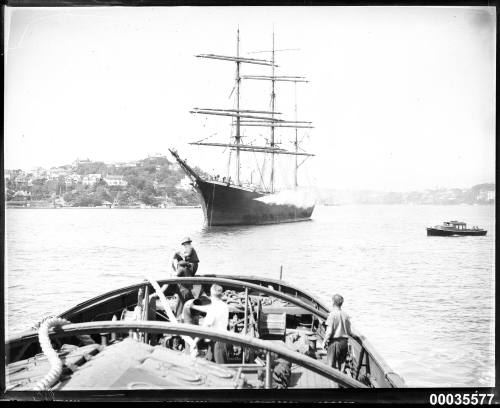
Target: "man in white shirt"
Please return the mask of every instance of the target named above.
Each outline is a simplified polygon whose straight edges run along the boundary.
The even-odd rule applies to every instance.
[[[211,303],[206,315],[201,325],[205,327],[210,327],[217,330],[226,330],[229,322],[229,306],[221,299],[223,290],[221,286],[215,284],[212,285],[210,290],[211,296]],[[225,363],[227,360],[227,344],[219,341],[210,341],[206,357],[209,360],[218,363]],[[194,344],[198,343],[199,339],[198,337],[194,339]]]
[[[341,309],[344,300],[342,296],[337,294],[332,297],[333,304],[333,308],[326,321],[327,330],[325,334],[323,346],[326,350],[328,346],[327,363],[328,365],[341,370],[344,363],[345,363],[348,352],[348,338],[352,335],[351,330],[351,324],[349,315]]]

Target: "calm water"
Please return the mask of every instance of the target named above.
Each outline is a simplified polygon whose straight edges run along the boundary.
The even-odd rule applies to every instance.
[[[366,336],[395,372],[403,376],[408,386],[494,386],[494,340],[495,222],[493,206],[335,206],[315,208],[312,221],[280,225],[203,229],[202,209],[128,210],[84,209],[10,209],[6,211],[6,264],[7,336],[27,329],[44,315],[60,313],[80,302],[109,290],[141,281],[146,274],[158,279],[170,276],[169,259],[183,235],[190,235],[201,260],[199,273],[258,275],[278,278],[281,264],[284,280],[298,285],[328,302],[331,295],[337,291],[345,297],[344,307],[350,314],[354,325]],[[457,219],[489,229],[486,237],[427,237],[425,227],[450,219]]]

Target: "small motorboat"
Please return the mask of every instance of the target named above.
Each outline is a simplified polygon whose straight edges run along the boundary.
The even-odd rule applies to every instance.
[[[447,221],[441,225],[427,228],[427,235],[430,236],[482,236],[486,235],[487,231],[476,226],[468,229],[466,223],[457,221]]]
[[[104,390],[126,390],[131,397],[134,390],[155,390],[156,394],[174,389],[206,390],[213,389],[375,388],[396,388],[405,386],[402,378],[392,371],[367,340],[353,328],[346,362],[341,371],[326,364],[326,351],[322,347],[329,308],[304,291],[282,281],[265,278],[212,275],[192,277],[178,277],[156,281],[150,278],[140,283],[110,292],[84,302],[61,314],[45,320],[35,327],[8,340],[6,344],[7,376],[7,394],[31,390],[45,391]],[[208,296],[212,284],[219,284],[225,290],[222,299],[229,307],[229,324],[226,332],[200,326],[211,300]],[[214,359],[206,359],[210,340],[227,345],[225,362],[217,361],[217,351],[213,352]],[[180,304],[179,287],[189,290],[194,298]],[[193,337],[205,338],[190,350]]]

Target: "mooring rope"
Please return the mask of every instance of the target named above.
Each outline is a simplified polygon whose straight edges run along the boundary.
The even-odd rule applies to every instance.
[[[38,331],[38,338],[43,353],[47,358],[50,364],[50,369],[47,375],[41,380],[36,383],[33,389],[39,391],[47,390],[53,386],[59,379],[61,375],[63,367],[63,364],[57,353],[52,346],[49,335],[49,331],[52,327],[61,326],[70,323],[68,320],[57,317],[52,317],[42,322]]]

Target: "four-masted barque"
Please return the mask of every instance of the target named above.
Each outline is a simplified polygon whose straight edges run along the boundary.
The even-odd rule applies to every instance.
[[[314,209],[314,200],[298,189],[297,175],[298,169],[313,154],[305,152],[299,147],[298,130],[312,128],[311,122],[281,119],[281,113],[275,110],[276,100],[276,82],[300,83],[308,82],[304,77],[276,75],[276,64],[273,32],[273,46],[271,52],[271,59],[257,59],[240,56],[240,41],[238,29],[237,38],[236,56],[230,56],[210,54],[200,54],[195,57],[233,62],[236,66],[235,103],[234,109],[195,108],[190,112],[195,114],[227,116],[232,118],[233,130],[229,142],[223,143],[200,141],[189,143],[192,145],[217,147],[229,149],[229,164],[231,164],[231,156],[234,151],[234,180],[230,177],[229,168],[227,177],[204,176],[187,164],[173,148],[169,150],[190,179],[200,198],[205,218],[205,222],[207,226],[230,225],[245,225],[268,224],[309,220]],[[271,82],[270,110],[255,110],[243,109],[240,105],[241,96],[240,87],[242,80],[256,80]],[[259,183],[242,183],[240,155],[248,152],[267,155],[270,160],[268,176],[264,177],[262,168],[258,168],[260,179]],[[294,188],[280,192],[276,185],[275,155],[286,155],[294,158]],[[266,142],[259,145],[243,142],[244,135],[241,129],[263,127],[270,129],[270,137]],[[277,129],[290,128],[295,129],[294,148],[290,150],[280,147],[276,135]],[[240,69],[242,64],[260,65],[270,67],[271,71],[270,75],[242,75]],[[295,101],[295,117],[297,111]]]

